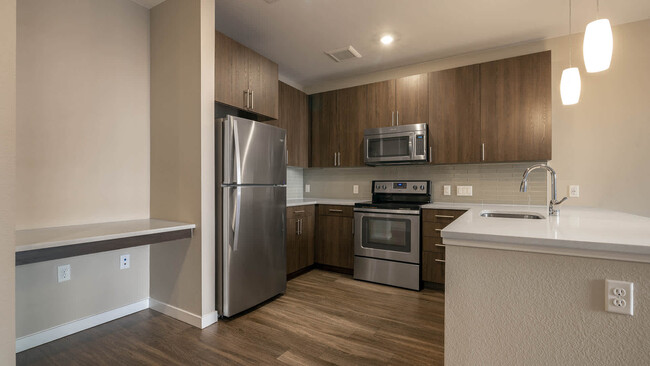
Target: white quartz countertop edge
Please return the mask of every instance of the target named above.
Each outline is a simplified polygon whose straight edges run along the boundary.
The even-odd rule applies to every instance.
[[[16,246],[15,251],[18,252],[87,243],[168,232],[191,229],[195,229],[197,225],[185,223],[153,219],[143,219],[141,220],[134,220],[92,224],[22,230],[16,231]]]
[[[369,199],[357,199],[359,200],[351,199],[342,199],[320,198],[306,198],[302,199],[291,199],[287,200],[286,206],[291,207],[311,205],[322,204],[331,205],[352,206],[356,203],[360,202],[369,201]]]

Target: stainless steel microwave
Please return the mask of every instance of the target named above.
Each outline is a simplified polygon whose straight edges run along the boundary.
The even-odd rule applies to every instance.
[[[382,128],[366,129],[364,132],[364,161],[366,165],[386,165],[409,164],[415,164],[428,163],[429,155],[428,131],[426,123],[416,124],[386,127]]]

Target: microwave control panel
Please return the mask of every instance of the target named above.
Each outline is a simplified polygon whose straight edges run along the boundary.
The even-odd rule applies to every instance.
[[[425,135],[421,134],[418,134],[414,137],[416,137],[415,146],[415,155],[420,156],[426,155],[425,154]]]

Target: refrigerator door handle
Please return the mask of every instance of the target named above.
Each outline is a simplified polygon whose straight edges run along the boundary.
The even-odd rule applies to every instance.
[[[233,120],[233,136],[234,142],[235,152],[236,178],[236,184],[242,184],[242,178],[241,159],[240,148],[239,144],[237,122]]]
[[[241,208],[241,187],[237,186],[236,188],[236,193],[234,209],[235,210],[233,219],[233,223],[232,227],[233,231],[233,241],[232,245],[233,251],[237,251],[238,246],[240,226]]]

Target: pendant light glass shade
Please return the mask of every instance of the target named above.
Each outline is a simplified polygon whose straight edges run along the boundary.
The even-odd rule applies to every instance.
[[[577,67],[572,67],[563,70],[561,78],[561,86],[560,84],[561,97],[563,105],[570,105],[577,104],[580,98],[581,90],[581,80],[579,71]]]
[[[613,49],[613,37],[610,23],[608,19],[599,19],[587,24],[583,46],[583,53],[586,71],[592,73],[603,71],[609,68],[611,61]]]

